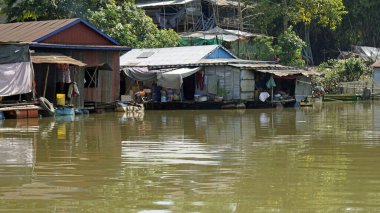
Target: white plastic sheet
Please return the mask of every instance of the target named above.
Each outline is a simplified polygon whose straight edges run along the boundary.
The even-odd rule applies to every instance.
[[[19,63],[0,64],[0,96],[8,96],[20,94],[28,93],[32,91],[32,81],[33,77],[32,70],[30,62],[17,62]]]
[[[179,89],[181,88],[183,82],[183,78],[185,78],[197,72],[202,68],[198,67],[195,67],[197,68],[182,68],[167,72],[163,73],[157,73],[157,80],[158,85],[159,85],[166,88]]]

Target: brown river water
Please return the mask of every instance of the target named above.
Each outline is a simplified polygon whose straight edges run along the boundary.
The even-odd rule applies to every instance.
[[[326,103],[313,107],[240,110],[194,111],[147,111],[142,114],[106,113],[83,116],[0,121],[0,212],[120,212],[153,213],[198,212],[380,212],[380,102],[369,102],[341,103]]]

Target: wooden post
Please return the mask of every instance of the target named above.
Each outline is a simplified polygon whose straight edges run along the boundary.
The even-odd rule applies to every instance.
[[[44,90],[43,96],[44,98],[46,94],[47,84],[48,79],[49,71],[50,66],[48,64],[47,67],[47,72],[45,77],[45,81]]]

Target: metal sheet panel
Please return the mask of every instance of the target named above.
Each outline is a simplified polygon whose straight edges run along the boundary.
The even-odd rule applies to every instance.
[[[235,101],[236,100],[240,99],[240,81],[241,83],[240,77],[241,73],[240,75],[240,70],[236,69],[235,71],[232,71],[233,75],[233,92],[232,97]]]
[[[254,98],[254,93],[252,92],[242,92],[241,95],[241,100],[253,100]]]
[[[153,7],[160,7],[174,5],[182,5],[190,3],[196,0],[167,0],[165,1],[156,1],[140,2],[136,2],[136,6],[140,8]]]
[[[157,66],[184,65],[189,65],[198,63],[202,59],[207,58],[210,54],[215,53],[214,56],[218,55],[218,58],[224,58],[230,53],[226,49],[218,45],[205,45],[201,46],[188,46],[180,47],[162,48],[140,49],[134,49],[128,52],[120,57],[120,65],[124,67],[127,66],[148,66],[152,67]],[[145,52],[151,56],[149,57],[143,57],[145,58],[138,57]],[[154,52],[154,54],[151,53]]]
[[[250,70],[248,70],[242,69],[241,72],[241,79],[244,80],[253,80],[255,79],[254,75],[254,71]]]
[[[255,88],[255,80],[242,80],[241,83],[241,91],[244,92],[254,92]]]

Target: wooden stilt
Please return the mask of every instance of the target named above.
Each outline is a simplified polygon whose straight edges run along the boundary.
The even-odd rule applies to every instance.
[[[44,90],[43,96],[44,98],[46,94],[47,84],[48,78],[50,66],[48,64],[47,68],[47,72],[45,77],[45,81]]]

